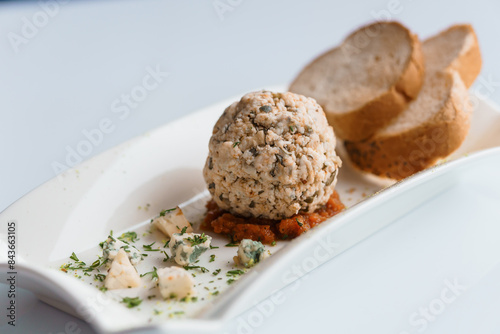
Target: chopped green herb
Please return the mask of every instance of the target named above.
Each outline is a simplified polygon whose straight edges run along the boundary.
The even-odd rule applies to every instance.
[[[218,295],[219,293],[219,291],[218,290],[211,293],[213,295]]]
[[[108,259],[102,260],[102,257],[100,257],[89,266],[86,266],[86,263],[82,261],[78,261],[72,264],[65,264],[61,265],[60,270],[64,272],[66,272],[69,270],[81,270],[85,272],[89,272],[94,270],[98,268],[104,264],[108,261]],[[76,258],[77,260],[76,254],[73,258],[74,252],[72,255],[72,259]]]
[[[210,249],[218,249],[219,247],[218,246],[214,246],[210,245]]]
[[[170,258],[168,254],[164,251],[161,252],[165,255],[165,259],[164,257],[163,262],[167,262]]]
[[[146,297],[149,299],[147,300],[151,300],[151,299],[156,297],[156,295],[150,295]]]
[[[184,266],[185,271],[186,270],[195,269],[199,269],[204,273],[210,271],[207,268],[199,266]]]
[[[124,242],[131,242],[133,243],[139,240],[137,236],[137,233],[132,231],[130,231],[122,234],[118,239]]]
[[[288,239],[288,235],[286,234],[285,233],[282,237],[282,240],[284,240]]]
[[[232,278],[231,278],[227,280],[227,284],[229,285],[233,283],[235,280]]]
[[[216,256],[213,254],[210,256],[210,258],[209,262],[214,262]]]
[[[141,304],[142,302],[142,300],[138,297],[131,298],[129,297],[125,297],[124,299],[123,297],[122,303],[127,304],[125,305],[129,308],[132,308],[137,306]]]
[[[233,243],[229,243],[224,246],[226,247],[238,247],[238,244]]]
[[[194,235],[194,237],[193,238],[189,237],[185,239],[190,242],[192,247],[203,243],[207,241],[207,236],[203,233],[200,235]]]
[[[276,241],[273,241],[271,244],[271,246],[275,246],[276,245]]]
[[[186,226],[182,228],[180,235],[181,235],[185,234],[187,230],[187,226]]]
[[[170,240],[168,240],[164,245],[163,247],[165,248],[169,247],[169,244]]]
[[[234,276],[241,275],[245,273],[243,270],[237,269],[235,270],[231,270],[226,273],[226,276]]]
[[[217,269],[211,274],[215,276],[218,275],[221,271],[221,269]]]
[[[78,262],[80,261],[74,252],[72,252],[72,254],[69,258],[77,262]]]
[[[145,273],[140,275],[140,277],[143,277],[149,274],[151,274],[152,280],[157,279],[159,278],[157,272],[157,268],[153,266],[153,271]]]
[[[236,141],[233,145],[233,148],[240,144],[239,140],[237,143]]]
[[[291,132],[294,132],[294,127],[293,126],[289,126]]]
[[[303,225],[304,224],[300,222],[298,218],[296,218],[296,220],[299,226],[302,227]]]
[[[157,242],[154,242],[148,245],[143,245],[144,250],[147,251],[160,251],[160,249],[159,248],[155,249],[152,248],[152,246]]]
[[[101,282],[103,282],[106,277],[106,275],[102,274],[95,274],[94,276],[95,280],[97,280]]]
[[[101,292],[106,292],[108,289],[104,286],[100,287],[99,290],[103,291]]]
[[[166,214],[166,213],[176,210],[176,208],[174,208],[170,209],[162,210],[159,215],[161,217],[165,216]]]

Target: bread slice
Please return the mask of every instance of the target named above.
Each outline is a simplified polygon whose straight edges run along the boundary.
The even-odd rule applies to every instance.
[[[476,34],[472,26],[468,24],[461,24],[452,26],[439,34],[426,40],[423,44],[423,52],[426,58],[426,70],[430,72],[438,71],[446,68],[455,70],[458,72],[467,88],[471,86],[476,78],[479,74],[482,66],[481,54]]]
[[[340,46],[321,55],[304,68],[290,86],[289,91],[315,98],[323,108],[337,136],[342,139],[358,141],[369,137],[403,111],[411,100],[417,96],[423,82],[424,74],[423,58],[419,39],[402,25],[396,22],[378,22],[359,29],[348,36]]]
[[[399,180],[404,178],[435,164],[439,159],[447,156],[459,147],[467,135],[469,128],[469,117],[471,110],[466,87],[457,72],[452,70],[443,72],[436,72],[428,77],[424,84],[420,95],[403,114],[397,117],[395,121],[375,135],[372,139],[358,142],[345,141],[344,145],[349,156],[354,165],[375,175]]]
[[[399,180],[431,166],[457,149],[465,138],[468,132],[471,109],[467,89],[479,73],[481,66],[481,59],[475,33],[469,25],[457,25],[423,42],[423,49],[426,62],[426,78],[420,94],[405,111],[393,119],[390,123],[367,140],[357,142],[345,141],[344,146],[354,165],[363,170],[381,176]]]

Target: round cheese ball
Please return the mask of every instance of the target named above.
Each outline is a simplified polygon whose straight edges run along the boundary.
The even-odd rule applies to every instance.
[[[291,93],[275,93],[268,91],[260,91],[247,94],[227,108],[214,126],[213,133],[209,143],[209,153],[203,172],[209,190],[218,206],[223,209],[240,216],[274,219],[288,218],[299,212],[312,212],[325,203],[333,193],[341,161],[335,151],[336,139],[321,107],[314,99]]]

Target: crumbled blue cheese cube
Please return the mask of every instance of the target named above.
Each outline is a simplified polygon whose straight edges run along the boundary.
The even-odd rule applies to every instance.
[[[154,219],[152,223],[159,230],[167,236],[171,238],[174,233],[179,233],[185,228],[185,232],[189,233],[194,231],[193,230],[191,225],[184,215],[182,211],[179,207],[174,208],[176,209],[162,211],[159,216]]]
[[[263,260],[269,256],[269,252],[265,248],[261,242],[250,240],[252,239],[243,239],[240,243],[238,248],[237,257],[237,262],[242,265],[246,267],[250,267]]]
[[[204,234],[188,233],[174,233],[171,238],[169,245],[172,257],[173,257],[176,263],[183,266],[191,264],[195,262],[199,258],[201,254],[205,252],[210,246],[212,238],[209,236]]]
[[[191,297],[196,296],[195,283],[191,274],[186,270],[182,268],[173,266],[174,267],[168,267],[157,270],[158,278],[158,287],[161,294],[164,299],[172,298],[175,299],[181,299],[187,297]]]
[[[131,245],[113,237],[109,236],[102,244],[103,252],[103,258],[108,260],[108,267],[109,265],[109,261],[112,261],[117,255],[120,249],[123,249],[126,253],[132,265],[136,265],[143,259],[141,253],[138,249]]]
[[[109,270],[104,282],[105,287],[110,290],[115,289],[121,289],[137,287],[141,285],[141,281],[140,276],[130,261],[128,255],[122,247],[117,253],[112,262]]]

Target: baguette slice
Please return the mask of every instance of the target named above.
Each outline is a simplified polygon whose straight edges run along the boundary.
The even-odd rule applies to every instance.
[[[459,147],[467,135],[469,128],[469,116],[471,112],[471,105],[468,99],[467,88],[456,71],[451,70],[443,72],[436,72],[428,77],[419,96],[404,113],[397,117],[396,121],[377,133],[374,137],[369,140],[358,142],[344,141],[346,150],[355,166],[378,176],[399,180],[433,165],[441,158],[446,157]]]
[[[423,44],[423,52],[426,58],[426,71],[433,72],[447,68],[458,72],[467,88],[471,86],[476,78],[479,74],[482,66],[481,54],[476,34],[471,25],[467,24],[461,24],[452,26],[439,34],[426,40]]]
[[[347,141],[343,144],[353,164],[362,170],[381,176],[399,180],[431,166],[439,160],[449,155],[459,147],[468,133],[471,110],[467,89],[479,73],[481,66],[481,59],[476,36],[470,25],[457,25],[425,41],[423,47],[427,69],[424,85],[417,99],[402,113],[392,120],[389,124],[367,140],[357,142]]]
[[[418,38],[402,25],[396,22],[378,22],[359,29],[348,36],[340,46],[325,53],[317,58],[305,68],[301,72],[290,86],[290,91],[315,98],[323,108],[331,125],[339,138],[358,141],[369,137],[389,122],[406,108],[410,100],[416,98],[423,82],[424,74],[423,56]]]

